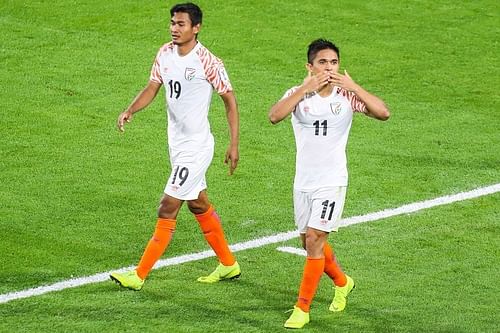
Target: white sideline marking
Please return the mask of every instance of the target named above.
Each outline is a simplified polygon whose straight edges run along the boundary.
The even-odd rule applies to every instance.
[[[493,185],[476,189],[466,192],[462,192],[457,194],[445,196],[401,206],[393,209],[388,209],[378,212],[347,218],[343,220],[342,226],[347,226],[360,223],[372,221],[403,214],[406,214],[433,207],[448,204],[455,202],[467,200],[500,192],[500,183],[498,183]]]
[[[469,191],[405,205],[392,209],[388,209],[378,212],[347,218],[343,220],[342,226],[347,226],[355,224],[374,221],[403,214],[406,214],[433,207],[470,199],[492,194],[500,191],[500,183],[488,186]],[[105,281],[109,279],[109,273],[117,271],[122,272],[136,268],[131,266],[108,272],[100,273],[90,276],[72,279],[55,283],[51,285],[38,287],[0,295],[0,303],[6,303],[13,300],[31,297],[47,293]],[[289,240],[298,237],[298,233],[295,229],[294,231],[284,232],[269,236],[232,245],[229,247],[235,252],[260,247]],[[203,259],[215,256],[212,250],[211,250],[160,260],[154,266],[155,269]]]
[[[277,250],[283,252],[294,254],[302,256],[306,256],[307,254],[306,250],[299,248],[293,247],[283,246],[281,247],[277,247]]]

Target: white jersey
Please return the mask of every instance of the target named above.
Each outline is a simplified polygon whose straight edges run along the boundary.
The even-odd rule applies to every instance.
[[[186,56],[180,56],[177,51],[178,47],[171,42],[161,46],[152,67],[150,80],[164,85],[166,90],[166,101],[168,112],[168,143],[171,150],[194,151],[206,150],[214,145],[214,141],[208,120],[208,112],[211,102],[212,93],[214,88],[219,95],[233,90],[222,61],[216,57],[199,42]]]
[[[296,106],[292,114],[292,122],[296,144],[296,171],[294,183],[294,190],[309,191],[323,187],[340,186],[347,186],[348,178],[346,152],[346,146],[354,112],[366,112],[366,105],[353,93],[338,87],[334,87],[331,96],[323,97],[316,93],[307,94]],[[290,96],[298,87],[293,87],[286,92],[283,98]]]

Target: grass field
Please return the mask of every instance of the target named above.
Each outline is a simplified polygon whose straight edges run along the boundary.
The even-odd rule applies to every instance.
[[[291,193],[294,168],[294,138],[289,120],[272,127],[267,120],[268,109],[290,87],[303,82],[306,46],[314,38],[325,37],[337,42],[341,50],[341,64],[357,82],[386,101],[393,115],[386,124],[356,115],[348,148],[350,183],[344,216],[349,217],[500,183],[499,45],[500,27],[500,3],[490,0],[459,3],[452,1],[314,1],[198,1],[205,14],[200,40],[225,62],[239,102],[241,118],[240,166],[231,178],[222,162],[228,138],[223,103],[215,97],[209,117],[217,144],[214,161],[208,173],[209,195],[221,216],[231,245],[293,229]],[[170,1],[23,1],[3,0],[0,4],[0,138],[0,259],[0,295],[136,264],[154,228],[157,204],[170,171],[165,142],[166,123],[162,91],[148,109],[136,116],[123,135],[115,130],[115,119],[147,81],[157,48],[169,40],[168,29]],[[327,310],[331,297],[329,282],[323,278],[312,309],[308,332],[499,332],[500,194],[496,194],[346,228],[329,238],[343,266],[358,282],[345,313],[334,315]],[[123,291],[110,281],[0,304],[0,332],[280,332],[297,295],[304,258],[276,251],[276,244],[237,253],[243,272],[241,280],[212,286],[198,285],[194,279],[216,267],[212,258],[153,271],[142,292]],[[178,217],[178,228],[165,259],[208,249],[193,217],[184,208]],[[298,246],[297,238],[279,245]]]

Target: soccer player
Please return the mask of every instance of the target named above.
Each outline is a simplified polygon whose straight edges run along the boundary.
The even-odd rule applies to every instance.
[[[387,107],[381,99],[368,92],[353,80],[347,72],[339,73],[340,56],[338,47],[328,40],[319,39],[312,42],[308,47],[306,68],[309,73],[301,85],[289,89],[282,98],[270,109],[269,118],[272,123],[276,124],[291,114],[292,122],[296,143],[296,170],[293,195],[295,220],[303,246],[306,250],[307,256],[299,291],[298,299],[291,315],[284,325],[287,328],[301,328],[309,322],[310,307],[322,274],[326,273],[334,282],[334,297],[329,309],[334,312],[344,310],[347,296],[354,287],[354,280],[345,274],[337,262],[333,251],[327,240],[329,233],[338,230],[345,199],[348,178],[346,156],[346,146],[354,112],[359,112],[380,120],[387,120],[390,115]]]
[[[218,257],[219,265],[210,275],[197,278],[200,283],[215,283],[222,280],[240,277],[240,267],[228,246],[219,217],[207,196],[205,174],[212,160],[214,151],[214,141],[207,118],[213,90],[217,92],[224,102],[230,135],[230,143],[225,156],[225,163],[229,163],[230,175],[236,169],[239,157],[239,117],[237,105],[231,84],[222,61],[214,55],[198,41],[197,37],[202,23],[202,10],[194,3],[175,4],[171,9],[170,33],[172,40],[161,47],[153,64],[148,84],[136,97],[127,109],[119,115],[117,123],[119,131],[124,131],[124,124],[131,121],[134,114],[149,105],[155,97],[163,84],[165,86],[168,115],[168,142],[171,167],[171,173],[160,202],[156,227],[152,237],[148,243],[136,269],[125,273],[114,272],[109,277],[124,287],[139,291],[153,266],[165,251],[175,231],[177,215],[184,201],[197,220],[206,240]]]

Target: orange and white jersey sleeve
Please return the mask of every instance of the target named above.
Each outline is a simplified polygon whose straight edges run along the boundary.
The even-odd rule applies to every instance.
[[[359,99],[355,93],[345,90],[339,87],[336,87],[336,93],[345,97],[349,102],[354,113],[355,112],[360,112],[365,113],[367,112],[365,103]]]
[[[150,81],[152,81],[156,82],[160,84],[163,84],[162,77],[161,77],[159,61],[159,56],[161,52],[161,49],[157,54],[157,55],[153,64],[150,75]]]
[[[205,74],[207,80],[213,87],[216,92],[220,95],[233,90],[227,73],[223,63],[220,59],[213,55],[209,50],[204,47],[199,48],[197,53],[202,64]]]
[[[292,95],[300,88],[299,86],[295,86],[287,90],[281,99],[283,100],[284,99],[291,96]],[[305,100],[304,99],[303,97],[295,107],[293,111],[291,112],[294,112],[298,110],[300,103],[301,103]]]
[[[156,56],[153,64],[151,70],[150,76],[150,80],[156,82],[163,85],[163,81],[161,73],[160,61],[162,54],[163,54],[173,49],[173,44],[171,43],[167,43],[161,47]]]

